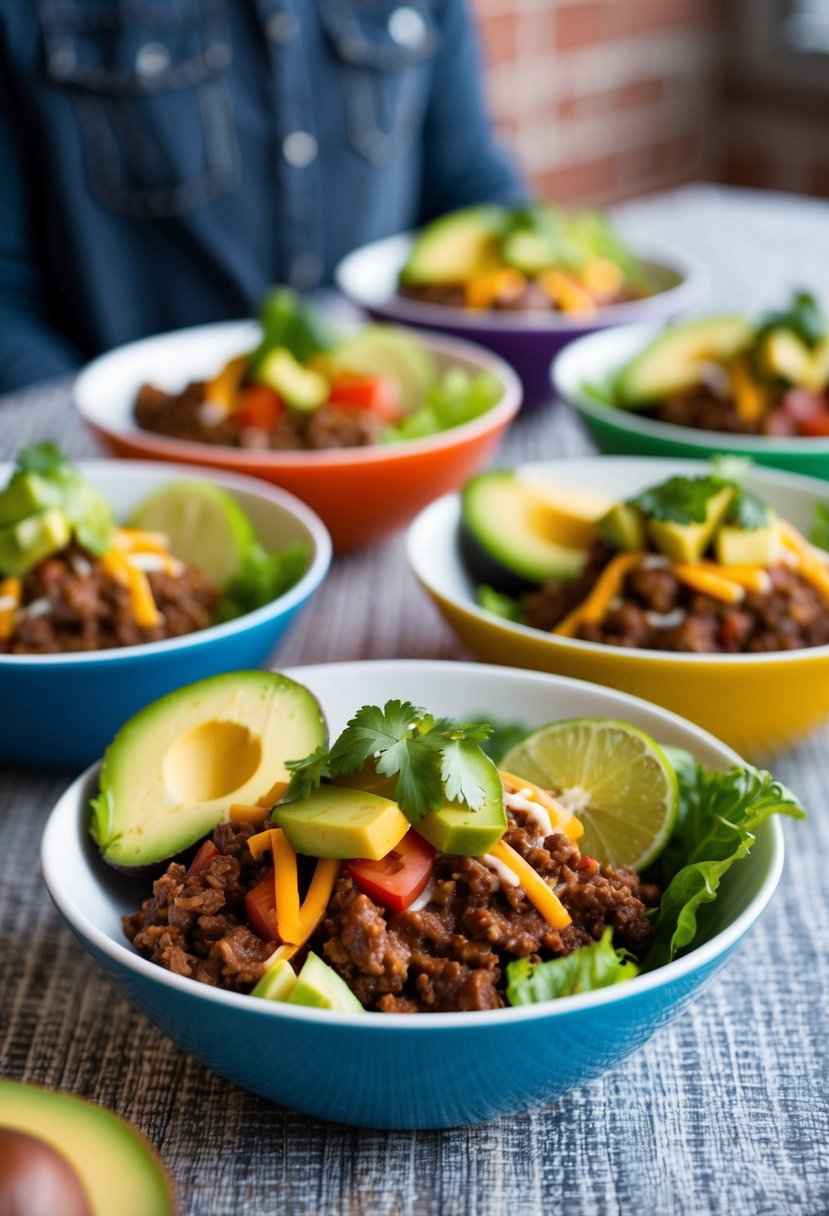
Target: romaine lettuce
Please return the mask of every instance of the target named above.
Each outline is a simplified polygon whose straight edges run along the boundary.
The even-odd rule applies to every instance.
[[[535,964],[527,957],[518,959],[508,964],[506,971],[508,1000],[511,1006],[531,1004],[611,986],[632,979],[640,972],[633,956],[623,949],[615,949],[612,944],[612,929],[609,925],[604,931],[600,940],[590,945],[583,946],[566,956]]]

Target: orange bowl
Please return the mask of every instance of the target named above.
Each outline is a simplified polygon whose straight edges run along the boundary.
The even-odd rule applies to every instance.
[[[289,490],[313,508],[326,523],[338,552],[378,541],[403,527],[432,500],[455,489],[487,463],[521,404],[521,384],[509,365],[489,351],[464,341],[422,331],[417,338],[434,356],[441,370],[455,365],[470,372],[491,371],[503,386],[497,403],[478,419],[429,437],[392,444],[321,451],[253,451],[173,439],[142,430],[134,420],[133,407],[139,385],[148,381],[170,392],[180,391],[189,381],[209,378],[232,356],[254,348],[259,330],[253,322],[229,322],[188,329],[144,339],[107,353],[90,363],[77,378],[74,390],[77,409],[102,442],[119,456],[186,463],[255,476]]]

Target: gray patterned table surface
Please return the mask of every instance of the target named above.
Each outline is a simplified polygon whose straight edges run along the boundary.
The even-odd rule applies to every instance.
[[[441,1132],[369,1132],[321,1123],[273,1106],[231,1085],[183,1054],[119,997],[57,918],[36,871],[36,846],[45,817],[69,777],[18,771],[0,773],[0,803],[4,825],[0,858],[0,1073],[71,1089],[108,1104],[134,1121],[155,1143],[176,1177],[185,1216],[249,1213],[467,1213],[471,1216],[558,1212],[586,1216],[620,1213],[752,1216],[829,1213],[829,885],[824,858],[829,854],[829,814],[822,804],[829,774],[829,733],[821,732],[775,762],[776,773],[799,793],[812,813],[805,825],[785,824],[788,855],[784,877],[771,909],[723,973],[688,1012],[614,1072],[554,1104],[483,1127]],[[803,284],[829,297],[829,204],[796,198],[696,187],[630,204],[619,212],[629,234],[679,243],[700,256],[710,269],[712,302],[720,306],[766,306],[779,301],[783,288]],[[341,560],[278,655],[284,665],[343,659],[401,657],[458,658],[460,649],[407,570],[400,537],[379,548]],[[94,444],[72,414],[68,385],[60,382],[0,400],[0,459],[30,439],[55,436],[73,457],[95,455]],[[502,463],[543,455],[580,454],[590,447],[573,418],[560,408],[518,422],[500,455]],[[369,611],[382,584],[385,612]]]

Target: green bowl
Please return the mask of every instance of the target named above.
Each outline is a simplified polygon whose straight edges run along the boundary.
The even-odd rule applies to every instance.
[[[571,343],[555,360],[552,367],[552,378],[556,393],[575,408],[601,451],[611,454],[693,458],[702,459],[719,454],[748,457],[756,463],[829,480],[829,438],[787,438],[768,436],[746,436],[697,429],[656,421],[637,412],[605,404],[592,395],[586,386],[601,384],[649,343],[660,331],[660,325],[647,324],[623,327],[595,333]]]

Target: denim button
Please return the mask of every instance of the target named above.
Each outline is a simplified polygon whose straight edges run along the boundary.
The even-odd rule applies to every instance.
[[[290,284],[298,290],[308,290],[317,286],[321,278],[321,262],[317,255],[311,252],[307,252],[296,256],[291,262],[289,274]]]
[[[318,152],[318,144],[316,139],[311,133],[299,130],[291,133],[285,137],[282,146],[283,155],[286,161],[294,167],[301,168],[309,166],[316,159]]]
[[[390,16],[387,23],[388,33],[394,42],[403,47],[410,49],[416,49],[422,45],[428,32],[423,16],[411,6],[405,5],[394,10]]]
[[[293,39],[298,32],[298,22],[292,13],[284,11],[277,11],[272,13],[267,17],[265,29],[269,40],[276,43],[284,43]]]
[[[74,69],[76,65],[76,56],[74,50],[71,46],[63,46],[52,53],[49,58],[49,67],[50,71],[55,77],[60,78],[68,76]]]
[[[170,64],[170,53],[167,47],[157,42],[151,42],[141,47],[136,54],[135,63],[135,69],[138,76],[146,80],[160,76],[167,70]]]

